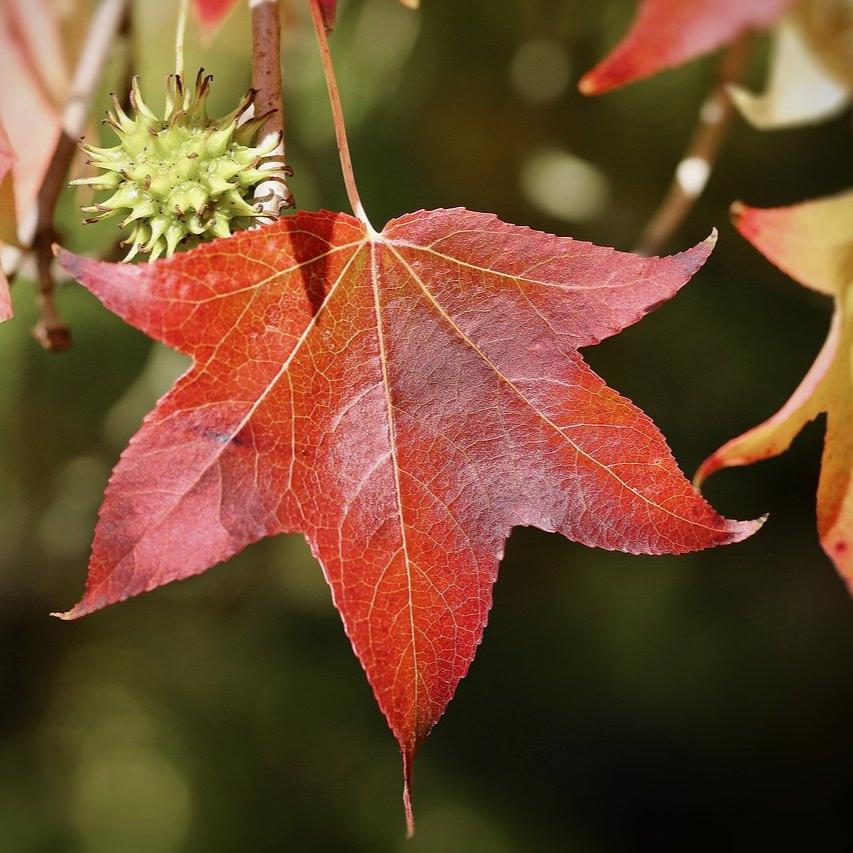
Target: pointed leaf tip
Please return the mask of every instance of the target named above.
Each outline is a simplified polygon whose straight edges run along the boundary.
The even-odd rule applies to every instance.
[[[640,0],[631,28],[608,55],[581,78],[579,89],[584,95],[598,95],[692,60],[732,41],[747,30],[771,26],[781,15],[791,0],[667,0]]]
[[[716,246],[718,239],[718,231],[714,227],[708,237],[691,247],[675,254],[661,258],[656,256],[651,257],[659,262],[674,261],[679,264],[685,277],[681,283],[680,287],[686,285],[692,278],[705,264]]]
[[[406,837],[410,839],[415,835],[415,825],[412,801],[412,784],[413,754],[408,754],[404,748],[402,753],[403,761],[403,803],[406,827]]]
[[[72,621],[77,618],[73,610],[62,612],[51,612],[49,615],[52,617],[59,619],[63,621]]]
[[[765,513],[755,519],[747,521],[735,522],[733,526],[735,530],[733,538],[731,540],[730,544],[734,544],[749,538],[759,531],[765,524],[769,517],[769,513]]]
[[[718,229],[714,227],[706,238],[701,242],[702,252],[702,259],[699,267],[703,266],[710,256],[716,247],[719,237]]]
[[[230,13],[238,0],[193,0],[193,4],[196,15],[202,26],[205,38],[209,40]]]
[[[65,621],[75,621],[100,609],[105,606],[103,603],[99,604],[88,601],[87,595],[84,595],[83,599],[67,611],[57,612],[51,612],[49,616]]]
[[[590,73],[586,73],[578,82],[578,89],[581,94],[588,96],[596,95],[601,93],[597,88],[594,77]]]
[[[406,838],[412,838],[415,833],[415,824],[411,798],[411,791],[408,783],[404,783],[403,799],[406,827]]]

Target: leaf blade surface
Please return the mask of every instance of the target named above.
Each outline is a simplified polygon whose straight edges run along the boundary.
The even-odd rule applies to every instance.
[[[320,562],[351,641],[404,756],[407,778],[415,752],[448,704],[482,637],[505,540],[514,526],[529,525],[558,532],[584,544],[639,553],[679,553],[741,540],[758,525],[722,519],[682,476],[658,428],[639,409],[605,385],[577,352],[635,322],[685,284],[708,256],[713,240],[670,258],[643,258],[502,223],[494,216],[459,209],[416,212],[391,221],[379,235],[346,214],[302,213],[150,266],[112,265],[61,253],[61,263],[112,310],[148,335],[193,357],[194,365],[149,415],[114,471],[98,523],[86,593],[68,619],[208,568],[266,535],[303,532]]]

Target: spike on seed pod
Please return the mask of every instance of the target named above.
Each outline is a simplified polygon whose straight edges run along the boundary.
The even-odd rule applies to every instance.
[[[80,141],[80,146],[101,173],[94,177],[74,180],[73,185],[87,185],[98,191],[108,190],[112,195],[84,211],[100,214],[88,221],[97,221],[120,213],[120,228],[132,228],[123,245],[130,246],[125,262],[141,254],[148,254],[150,262],[161,256],[171,256],[175,251],[249,227],[259,214],[252,200],[253,187],[277,173],[258,169],[258,163],[274,149],[269,144],[256,146],[256,136],[267,115],[240,124],[240,119],[254,103],[256,92],[250,89],[233,112],[215,121],[207,115],[207,101],[213,77],[200,69],[191,89],[179,75],[169,75],[166,80],[166,109],[161,119],[146,105],[141,94],[138,76],[131,79],[130,116],[113,94],[112,107],[105,122],[118,137],[118,144],[104,149]]]

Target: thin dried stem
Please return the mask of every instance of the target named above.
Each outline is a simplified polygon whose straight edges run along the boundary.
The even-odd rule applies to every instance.
[[[319,47],[332,112],[337,144],[347,195],[354,214],[372,231],[372,227],[369,222],[360,199],[353,171],[341,101],[328,42],[323,13],[319,0],[310,0],[313,24]]]
[[[644,255],[657,255],[661,252],[684,221],[703,192],[711,175],[732,122],[734,109],[727,91],[728,86],[739,79],[749,52],[749,38],[742,37],[731,45],[723,56],[712,89],[702,106],[690,143],[678,165],[669,191],[641,234],[635,251]]]
[[[184,78],[184,47],[186,27],[188,12],[188,0],[180,0],[178,17],[176,29],[175,54],[175,70],[176,76]]]
[[[252,26],[252,45],[253,87],[256,91],[254,106],[254,115],[271,114],[262,128],[258,143],[262,145],[277,138],[278,145],[259,167],[262,171],[269,171],[269,177],[258,183],[253,196],[266,215],[258,219],[260,224],[272,223],[280,214],[282,209],[294,207],[295,203],[285,179],[292,173],[285,161],[284,123],[281,63],[281,18],[278,0],[249,0]]]
[[[66,351],[71,345],[71,331],[58,313],[54,298],[55,285],[52,267],[54,257],[52,249],[54,244],[52,233],[42,232],[37,235],[34,247],[38,276],[38,289],[36,295],[36,304],[40,318],[32,330],[33,338],[46,350],[56,353]]]
[[[50,164],[40,187],[35,208],[21,227],[19,236],[22,244],[35,251],[39,277],[38,303],[41,317],[32,332],[36,340],[47,349],[54,351],[66,349],[70,343],[70,333],[58,315],[54,302],[54,283],[51,269],[53,258],[51,248],[56,236],[53,227],[55,207],[65,183],[67,173],[76,149],[76,141],[83,131],[90,107],[92,95],[128,10],[128,0],[103,0],[94,13],[83,49],[72,79],[62,118],[61,130]]]

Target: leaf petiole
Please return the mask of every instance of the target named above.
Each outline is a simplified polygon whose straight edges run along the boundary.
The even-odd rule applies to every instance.
[[[328,41],[323,13],[321,7],[320,0],[309,0],[314,28],[320,52],[333,119],[341,166],[348,199],[354,214],[365,226],[371,234],[376,234],[367,217],[358,192],[351,159],[341,101]]]

